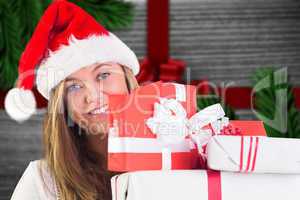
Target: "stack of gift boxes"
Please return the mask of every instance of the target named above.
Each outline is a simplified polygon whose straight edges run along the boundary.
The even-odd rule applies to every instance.
[[[176,200],[189,199],[228,200],[241,199],[245,200],[264,199],[300,199],[300,193],[300,165],[300,140],[296,139],[273,138],[267,137],[262,121],[234,121],[227,118],[220,104],[215,104],[197,112],[196,97],[196,86],[167,82],[158,81],[153,83],[136,88],[128,95],[109,95],[110,124],[108,143],[108,169],[112,171],[124,172],[111,178],[112,191],[114,200],[154,200],[165,199]]]

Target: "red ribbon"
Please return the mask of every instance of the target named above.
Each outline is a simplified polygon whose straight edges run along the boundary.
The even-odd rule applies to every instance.
[[[259,140],[259,137],[256,137],[255,151],[253,160],[252,167],[251,171],[253,172],[255,168],[256,160],[257,153]]]
[[[222,200],[221,183],[221,172],[219,171],[208,170],[207,172],[208,182],[208,200]]]
[[[249,169],[251,158],[252,149],[253,139],[254,138],[250,137],[250,145],[248,155],[247,164],[246,171],[249,171]]]
[[[250,139],[250,143],[248,152],[247,161],[247,166],[245,170],[245,172],[249,172],[250,165],[251,161],[251,158],[253,146],[253,138],[251,135]],[[255,140],[254,153],[252,163],[251,171],[252,173],[255,169],[257,154],[259,142],[259,137],[256,137]],[[244,159],[243,161],[244,147],[244,136],[241,136],[241,140],[240,157],[240,172],[243,171],[243,165]]]
[[[163,81],[180,81],[184,72],[186,66],[185,62],[181,61],[182,60],[169,59],[167,63],[161,64],[160,65],[160,74],[159,79]]]
[[[241,136],[241,142],[240,157],[240,171],[242,171],[243,162],[243,158],[244,146],[244,138],[245,137]]]

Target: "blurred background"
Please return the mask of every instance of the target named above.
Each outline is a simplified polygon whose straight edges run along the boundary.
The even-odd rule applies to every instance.
[[[130,1],[110,0],[71,0],[92,15],[109,30],[113,32],[131,48],[138,56],[141,66],[141,72],[137,77],[140,85],[157,80],[170,81],[187,84],[192,84],[198,86],[198,109],[220,101],[224,107],[227,115],[230,119],[250,120],[263,120],[269,136],[280,137],[300,137],[300,22],[300,1],[296,0],[169,0],[134,0]],[[21,124],[15,122],[10,119],[3,108],[5,95],[8,89],[13,87],[17,76],[18,60],[38,21],[51,0],[0,0],[0,200],[9,199],[12,192],[22,174],[30,161],[41,158],[41,125],[47,102],[35,91],[39,109],[38,113],[29,120]],[[287,130],[281,131],[271,126],[267,121],[277,118],[276,107],[286,106],[287,120],[276,123],[287,123]],[[285,92],[287,101],[286,105],[278,104],[276,93],[279,89]],[[263,89],[255,90],[257,84],[266,79],[268,83]]]

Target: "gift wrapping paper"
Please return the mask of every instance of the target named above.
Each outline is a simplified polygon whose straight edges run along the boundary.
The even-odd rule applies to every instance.
[[[258,200],[262,199],[279,200],[298,200],[300,196],[300,175],[290,174],[269,174],[245,173],[225,172],[201,170],[157,170],[155,171],[143,171],[126,173],[112,177],[111,181],[113,200],[185,200],[244,200]]]
[[[171,111],[164,108],[168,106],[175,112],[183,113],[184,117],[188,118],[196,113],[196,89],[194,86],[175,83],[165,83],[158,81],[138,88],[132,91],[130,95],[118,95],[110,96],[109,101],[109,110],[111,113],[111,126],[109,131],[108,148],[108,169],[112,171],[126,171],[164,169],[190,169],[196,167],[196,162],[197,152],[190,138],[186,137],[185,125],[181,119],[168,116],[171,115]],[[154,110],[164,110],[155,115]],[[165,134],[157,134],[163,132]]]
[[[216,135],[208,142],[206,152],[207,150],[207,164],[210,169],[226,171],[243,172],[270,173],[300,173],[300,139],[266,137],[256,136],[228,136]]]

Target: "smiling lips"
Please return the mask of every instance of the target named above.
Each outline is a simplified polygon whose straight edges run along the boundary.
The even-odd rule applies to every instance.
[[[88,114],[93,115],[102,114],[107,113],[108,107],[108,105],[105,105],[99,108],[96,108],[89,112],[88,113]]]

